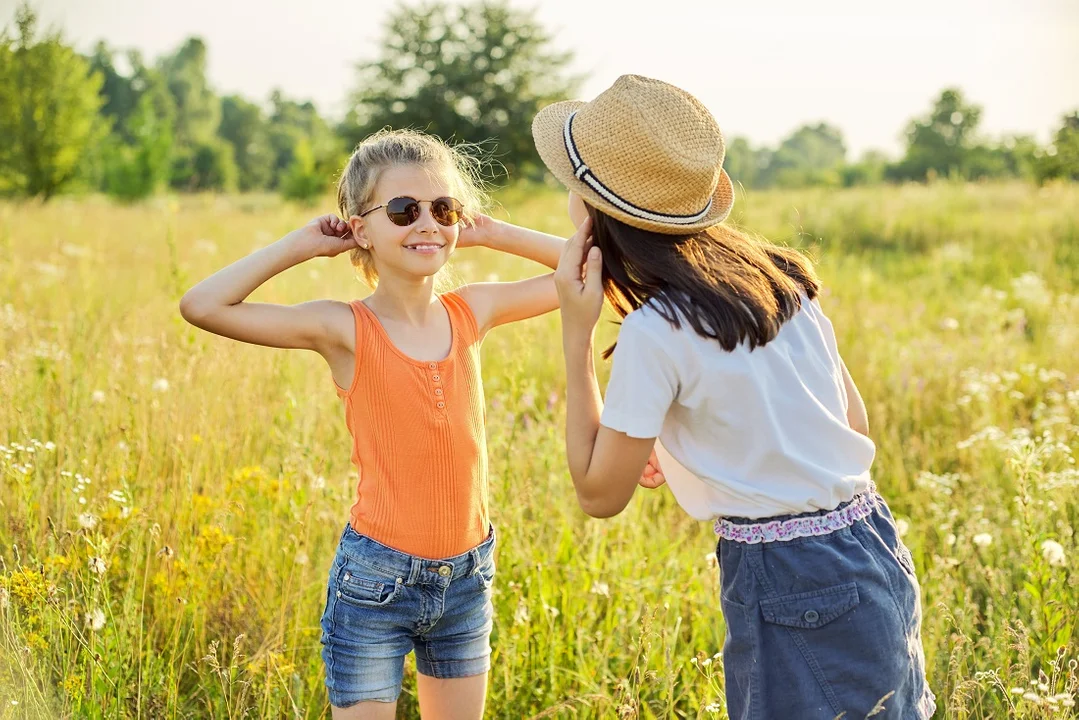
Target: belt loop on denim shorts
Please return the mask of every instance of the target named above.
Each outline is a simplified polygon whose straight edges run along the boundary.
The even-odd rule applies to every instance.
[[[420,558],[415,557],[411,557],[409,574],[406,580],[406,585],[415,585],[420,580],[426,561]]]
[[[481,560],[479,546],[468,551],[469,560],[470,558],[472,565],[467,575],[473,575],[479,572],[479,569],[481,565]]]

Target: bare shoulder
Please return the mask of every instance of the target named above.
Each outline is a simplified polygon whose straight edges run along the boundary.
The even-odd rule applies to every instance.
[[[321,330],[320,334],[327,349],[345,349],[350,351],[354,349],[355,339],[355,319],[350,304],[342,301],[325,299],[307,302],[303,304],[312,319],[316,321]]]

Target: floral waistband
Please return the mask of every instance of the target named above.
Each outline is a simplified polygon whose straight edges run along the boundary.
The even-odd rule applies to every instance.
[[[748,544],[789,541],[797,538],[826,535],[849,526],[871,514],[881,500],[873,486],[835,509],[824,514],[803,515],[757,523],[738,523],[722,518],[714,520],[714,531],[719,538]]]

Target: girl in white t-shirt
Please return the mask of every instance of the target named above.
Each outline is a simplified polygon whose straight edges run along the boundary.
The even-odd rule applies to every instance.
[[[713,117],[694,97],[666,83],[625,75],[592,102],[560,102],[539,112],[532,129],[543,162],[570,190],[569,213],[579,230],[567,245],[557,272],[567,373],[567,458],[580,505],[592,517],[610,517],[626,507],[658,438],[669,455],[659,459],[675,498],[691,516],[715,521],[721,577],[721,606],[727,629],[724,656],[728,712],[732,719],[930,718],[936,706],[925,679],[920,634],[919,588],[910,554],[900,540],[887,506],[869,476],[874,454],[864,404],[838,352],[834,331],[817,300],[819,284],[810,262],[795,251],[753,239],[722,223],[734,203],[731,181],[722,169],[724,139]],[[623,319],[604,402],[595,379],[592,343],[604,296]],[[689,471],[675,473],[672,460]]]

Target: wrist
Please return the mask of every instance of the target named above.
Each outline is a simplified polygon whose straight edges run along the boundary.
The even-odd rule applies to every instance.
[[[567,323],[563,320],[563,343],[566,354],[592,356],[594,344],[594,325],[590,328],[572,323]]]
[[[490,218],[491,225],[487,230],[482,240],[482,245],[490,249],[501,251],[505,246],[505,241],[515,228],[512,224],[507,223],[501,220]]]
[[[284,249],[288,258],[295,264],[320,256],[324,250],[317,241],[304,233],[299,229],[286,235],[278,242]]]

